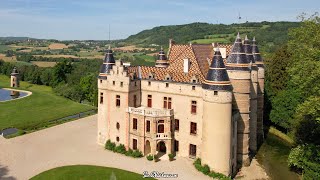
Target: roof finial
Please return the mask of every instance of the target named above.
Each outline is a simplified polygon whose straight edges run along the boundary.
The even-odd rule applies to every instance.
[[[257,41],[255,39],[255,35],[253,38],[253,41]]]
[[[238,39],[240,39],[240,33],[238,31],[237,38]]]
[[[163,50],[163,46],[161,46],[161,52]]]
[[[246,34],[245,39],[246,40],[248,40],[248,36]]]
[[[108,48],[110,51],[111,47],[111,46],[110,43]]]

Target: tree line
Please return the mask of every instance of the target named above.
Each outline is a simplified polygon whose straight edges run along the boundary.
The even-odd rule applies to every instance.
[[[291,151],[288,160],[288,165],[293,169],[303,174],[303,179],[320,179],[320,42],[320,17],[316,14],[308,18],[302,17],[303,20],[301,26],[290,30],[288,34],[288,42],[276,51],[272,59],[265,62],[266,66],[265,107],[265,119],[270,119],[271,123],[291,137],[295,141],[295,146]]]
[[[0,60],[0,74],[3,74],[9,76],[13,68],[16,66],[19,72],[21,80],[29,82],[33,84],[51,86],[56,94],[78,102],[87,102],[93,105],[97,105],[97,77],[99,68],[103,61],[84,59],[77,62],[73,62],[62,57],[54,67],[40,67],[33,65],[18,64],[6,62]]]

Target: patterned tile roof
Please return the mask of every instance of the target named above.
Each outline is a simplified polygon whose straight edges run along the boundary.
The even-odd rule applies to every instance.
[[[156,67],[144,66],[140,66],[141,74],[141,79],[149,79],[150,74],[152,75],[154,80],[165,80],[166,76],[169,75],[172,81],[179,82],[190,83],[195,77],[199,83],[203,83],[207,74],[209,69],[209,65],[213,56],[214,52],[212,44],[198,44],[190,45],[172,44],[171,48],[170,48],[168,57],[169,65],[167,68]],[[130,66],[132,67],[128,67],[128,73],[132,76],[134,73],[139,74],[139,67],[135,66]],[[184,73],[184,68],[183,70],[184,63],[184,59],[188,59],[190,63],[189,69],[188,73]],[[232,45],[219,45],[218,47],[227,48],[227,56],[231,50]]]

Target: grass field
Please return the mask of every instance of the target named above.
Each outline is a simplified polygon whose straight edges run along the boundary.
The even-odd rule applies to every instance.
[[[6,62],[15,62],[16,60],[16,56],[10,57],[6,57],[5,54],[0,54],[0,59]]]
[[[31,61],[31,63],[40,67],[53,67],[58,63],[56,62],[39,61]]]
[[[81,165],[75,165],[73,166],[67,166],[55,168],[44,172],[39,174],[39,175],[33,177],[31,180],[82,180],[103,179],[107,180],[111,179],[122,180],[133,180],[154,179],[152,178],[143,178],[142,174],[139,174],[119,169],[106,167],[97,166]]]
[[[54,94],[51,87],[30,84],[26,82],[20,82],[20,89],[31,91],[33,94],[30,96],[17,100],[4,102],[0,102],[0,130],[10,127],[14,127],[23,130],[32,130],[36,127],[46,126],[48,121],[64,117],[93,109],[95,109],[94,107],[77,103]],[[9,87],[10,79],[4,75],[0,75],[0,87]]]

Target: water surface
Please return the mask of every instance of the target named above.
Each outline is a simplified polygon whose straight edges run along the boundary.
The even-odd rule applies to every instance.
[[[12,100],[14,99],[23,97],[28,95],[28,93],[20,91],[13,91],[15,92],[13,96],[12,93],[13,90],[4,89],[0,89],[0,102],[3,101]]]

